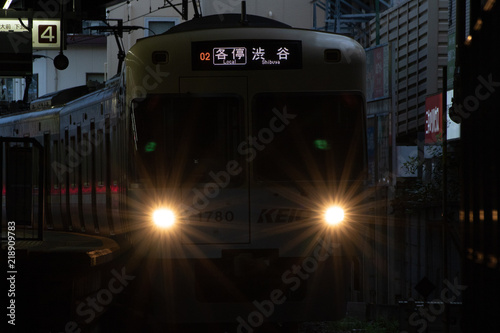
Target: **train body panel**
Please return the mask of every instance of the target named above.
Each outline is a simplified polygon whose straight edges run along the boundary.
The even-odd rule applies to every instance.
[[[183,198],[182,206],[192,215],[196,215],[197,223],[217,223],[210,220],[218,214],[221,225],[240,223],[239,231],[241,236],[232,240],[222,234],[219,227],[211,226],[205,234],[207,241],[197,241],[196,250],[204,249],[203,255],[210,253],[219,258],[222,246],[205,247],[204,243],[234,244],[234,248],[251,248],[269,245],[256,235],[265,235],[274,223],[278,225],[305,218],[306,211],[320,211],[319,196],[313,199],[308,198],[309,192],[317,193],[320,185],[323,192],[333,182],[317,179],[311,184],[311,178],[296,179],[282,187],[284,181],[263,183],[255,173],[254,160],[259,155],[266,155],[266,151],[298,115],[291,112],[293,105],[285,105],[284,100],[289,99],[288,103],[314,106],[314,103],[340,103],[345,107],[348,103],[335,96],[342,94],[358,107],[351,109],[357,120],[350,120],[361,124],[363,119],[365,57],[363,48],[349,38],[331,34],[297,29],[240,27],[232,29],[212,29],[201,31],[178,32],[141,40],[132,48],[127,56],[127,104],[134,107],[134,119],[139,119],[144,108],[154,108],[153,99],[163,99],[158,104],[164,105],[174,99],[200,99],[200,103],[209,106],[208,100],[222,99],[239,111],[231,114],[231,121],[238,122],[239,133],[233,135],[237,151],[224,157],[226,162],[205,170],[211,177],[197,184],[195,190],[188,186],[178,196]],[[207,60],[213,65],[206,66],[200,58],[217,56],[211,51],[219,47],[227,52],[245,48],[247,64],[258,55],[250,53],[259,50],[287,50],[286,58],[294,56],[292,65],[286,65],[287,58],[280,59],[280,54],[261,55],[260,64],[255,64],[253,69],[234,66],[215,65],[216,59]],[[362,154],[356,158],[363,169],[363,128],[359,127],[357,134],[360,139],[357,148]],[[197,131],[219,131],[216,124],[201,120],[208,129],[196,127]],[[268,117],[260,119],[256,108],[267,108]],[[240,188],[239,193],[225,195],[229,186]],[[257,204],[262,196],[269,198],[267,205]],[[235,208],[234,200],[245,203],[246,207]],[[348,132],[336,139],[349,142]],[[187,161],[178,159],[178,164],[184,168]],[[299,255],[297,250],[288,252],[289,256]],[[173,170],[172,175],[178,175],[179,171]],[[284,65],[272,65],[278,61]],[[268,163],[280,163],[276,159]],[[308,200],[309,207],[303,207]],[[318,145],[323,142],[318,137]],[[283,238],[293,238],[291,234]],[[236,215],[243,216],[240,221]],[[166,108],[161,112],[170,112]],[[306,192],[302,187],[309,187]],[[218,235],[213,238],[210,233]],[[232,201],[224,198],[231,197]]]

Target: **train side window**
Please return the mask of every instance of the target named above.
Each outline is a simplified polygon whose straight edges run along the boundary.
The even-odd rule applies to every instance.
[[[75,162],[76,166],[75,167],[75,172],[77,172],[76,181],[77,185],[80,189],[83,184],[82,174],[83,162],[84,157],[82,153],[82,134],[81,125],[77,125],[77,143],[75,149],[75,154],[77,159]]]
[[[96,175],[97,185],[100,186],[104,186],[104,174],[105,162],[103,158],[104,134],[102,129],[98,129],[97,131],[97,135],[95,144],[96,156]]]
[[[33,163],[32,165],[37,167],[34,167],[32,172],[33,172],[32,176],[33,182],[33,187],[36,189],[38,189],[39,183],[39,176],[38,167],[40,164],[40,159],[41,161],[40,155],[40,151],[37,149],[32,149],[33,153]]]
[[[75,165],[78,161],[73,160],[77,157],[75,156],[76,148],[76,140],[75,136],[71,136],[70,139],[70,149],[68,152],[68,156],[67,163],[69,167],[70,179],[70,184],[71,188],[75,188],[76,186],[77,179],[76,178]]]
[[[61,160],[61,166],[64,167],[68,168],[64,171],[66,172],[61,172],[61,176],[63,181],[61,183],[61,187],[62,189],[66,189],[66,194],[69,198],[69,170],[68,164],[69,152],[69,133],[68,129],[65,129],[64,138],[61,142],[63,146],[61,149],[63,149],[60,156]]]
[[[96,139],[95,124],[94,119],[91,119],[90,128],[90,148],[91,150],[89,166],[90,168],[90,183],[93,190],[94,191],[96,187],[97,182],[96,173],[97,164],[96,163]]]
[[[117,130],[116,126],[112,126],[111,139],[111,146],[112,150],[111,151],[112,157],[110,163],[111,161],[111,176],[112,182],[110,183],[114,186],[118,185],[119,166],[118,162],[119,158],[118,140],[117,135]]]
[[[52,178],[53,186],[54,190],[59,188],[59,183],[62,176],[61,171],[58,171],[58,166],[60,157],[59,144],[59,140],[54,140],[53,143],[53,148],[51,152],[51,163],[49,167],[52,169]]]
[[[82,142],[80,149],[81,150],[80,154],[82,159],[82,179],[83,185],[84,187],[88,187],[90,186],[89,181],[90,177],[89,176],[89,156],[92,148],[89,141],[89,137],[88,133],[84,133],[83,135]]]
[[[108,115],[105,119],[105,132],[104,143],[103,141],[105,151],[104,155],[105,164],[104,168],[105,176],[105,184],[108,189],[111,185],[111,171],[112,173],[111,167],[112,163],[111,162],[111,155],[110,146],[111,142],[110,127],[110,120]]]
[[[50,197],[52,193],[53,183],[54,181],[52,176],[52,172],[50,169],[50,163],[52,156],[52,150],[51,143],[50,132],[45,132],[43,137],[44,145],[44,154],[45,164],[44,175],[45,179],[44,184],[44,199],[47,204],[45,210],[46,223],[49,228],[53,227],[52,214],[51,212]]]

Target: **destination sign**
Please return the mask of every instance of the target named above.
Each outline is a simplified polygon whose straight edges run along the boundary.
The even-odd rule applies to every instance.
[[[193,70],[251,70],[276,69],[298,69],[302,68],[302,48],[301,41],[285,40],[228,40],[224,41],[214,41],[192,42],[192,66]]]

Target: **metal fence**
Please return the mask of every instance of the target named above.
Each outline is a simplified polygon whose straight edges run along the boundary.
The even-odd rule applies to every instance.
[[[2,239],[7,239],[8,231],[15,229],[16,239],[43,240],[44,213],[44,182],[43,182],[45,162],[45,158],[42,145],[34,138],[0,137],[0,187],[2,190],[2,208],[0,211],[0,219],[2,227]]]

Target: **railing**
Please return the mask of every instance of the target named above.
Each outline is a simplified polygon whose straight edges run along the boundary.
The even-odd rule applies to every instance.
[[[8,231],[15,230],[16,239],[43,240],[44,212],[44,177],[45,159],[43,146],[34,138],[0,137],[0,187],[2,191],[2,208],[0,212],[0,219],[2,227],[2,240],[8,239]]]

